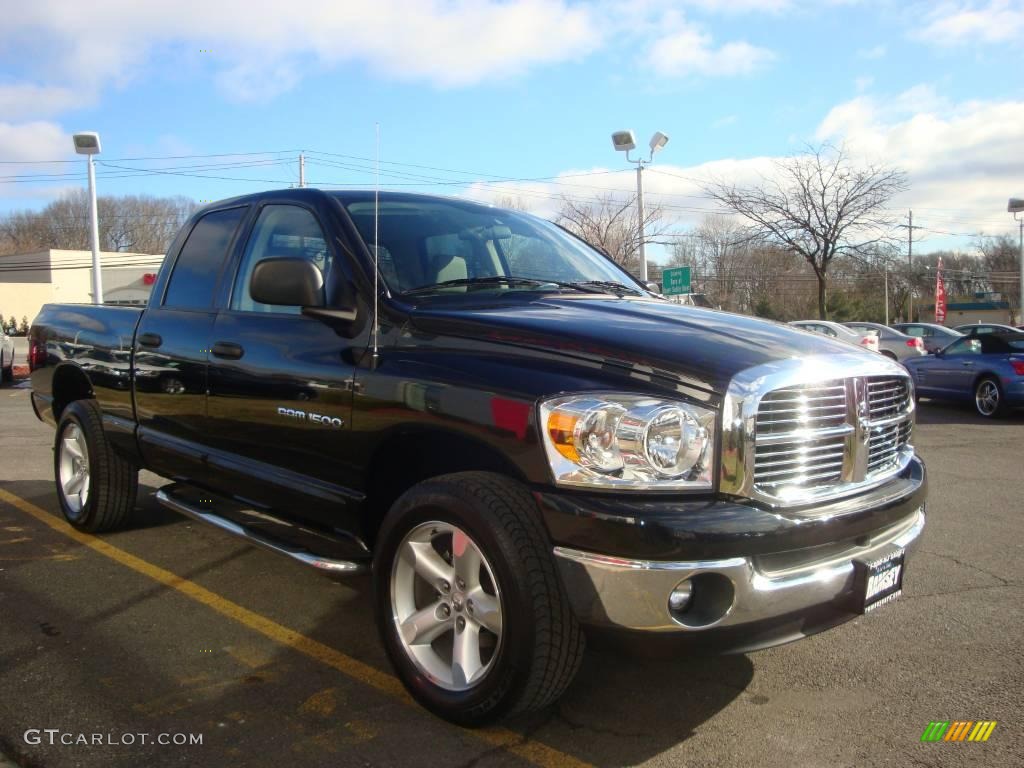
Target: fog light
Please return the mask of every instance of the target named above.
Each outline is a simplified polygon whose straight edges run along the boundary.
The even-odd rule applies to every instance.
[[[691,581],[687,579],[679,583],[670,594],[668,602],[669,608],[672,613],[682,613],[686,611],[691,601],[693,588]]]

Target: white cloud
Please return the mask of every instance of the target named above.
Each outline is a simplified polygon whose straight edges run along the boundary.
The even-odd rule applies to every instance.
[[[857,57],[868,60],[877,60],[885,57],[887,53],[887,48],[883,45],[876,45],[872,47],[860,49],[857,52]]]
[[[8,119],[21,119],[31,117],[43,117],[55,115],[88,102],[92,97],[82,91],[60,86],[43,86],[30,83],[8,83],[0,85],[0,114]]]
[[[792,0],[681,0],[676,4],[694,7],[708,12],[737,14],[741,13],[758,12],[776,13],[787,10],[793,6]]]
[[[857,156],[898,165],[908,172],[911,188],[900,201],[909,207],[962,209],[964,223],[957,230],[1006,229],[997,223],[1007,198],[1017,190],[1024,175],[1024,156],[1019,152],[1024,143],[1024,101],[973,101],[953,103],[941,98],[929,86],[920,86],[884,102],[864,96],[834,107],[818,127],[817,139],[844,143]]]
[[[833,107],[819,125],[813,140],[844,145],[854,162],[879,162],[900,167],[909,174],[910,189],[892,204],[895,208],[914,208],[916,220],[932,231],[922,248],[972,247],[972,237],[948,238],[933,231],[994,234],[1011,231],[1015,223],[1004,213],[1007,197],[1024,193],[1020,183],[1024,176],[1024,101],[973,101],[954,103],[941,97],[931,86],[921,85],[888,99],[860,96]],[[666,165],[662,159],[644,172],[644,186],[649,205],[665,205],[667,216],[680,227],[692,227],[715,207],[701,192],[701,180],[724,180],[742,185],[756,184],[773,174],[772,157],[718,159],[690,167]],[[610,191],[629,196],[635,189],[635,174],[630,170],[608,172],[602,168],[566,171],[551,183],[505,184],[477,183],[465,193],[474,199],[494,200],[503,195],[518,196],[534,211],[551,217],[560,209],[560,194],[585,198]]]
[[[1017,0],[991,0],[987,3],[969,2],[946,2],[925,15],[925,25],[913,35],[924,41],[946,46],[960,45],[975,42],[990,43],[1017,42],[1024,33],[1024,6]]]
[[[772,62],[776,57],[772,51],[752,45],[744,41],[732,41],[716,47],[712,36],[700,26],[692,23],[679,14],[671,12],[663,17],[660,27],[670,30],[652,43],[647,55],[648,65],[663,76],[678,77],[697,75],[712,77],[717,76],[732,76],[749,74]]]
[[[874,78],[870,76],[862,76],[855,78],[854,82],[856,90],[860,93],[867,91],[874,83]]]
[[[6,8],[0,34],[0,45],[31,37],[36,41],[32,57],[43,63],[50,78],[88,86],[131,79],[154,51],[182,57],[182,65],[198,60],[214,68],[219,83],[240,98],[260,97],[264,79],[269,94],[291,87],[307,69],[356,62],[394,79],[425,82],[441,87],[457,87],[517,74],[536,66],[574,59],[592,50],[602,39],[591,8],[559,0],[379,0],[369,4],[320,0],[307,0],[299,6],[271,3],[255,8],[246,0],[188,0],[142,3],[131,0],[99,0],[85,5],[53,0],[36,0]]]
[[[63,174],[68,172],[68,164],[53,164],[40,162],[72,155],[72,137],[58,125],[47,121],[33,121],[19,124],[0,122],[0,160],[33,163],[32,165],[0,165],[0,198],[50,198],[58,195],[66,189],[56,177],[52,186],[19,183],[6,177],[28,174]]]
[[[65,156],[72,152],[72,137],[55,123],[44,121],[34,121],[20,124],[0,122],[0,146],[3,160],[24,161],[36,162]]]

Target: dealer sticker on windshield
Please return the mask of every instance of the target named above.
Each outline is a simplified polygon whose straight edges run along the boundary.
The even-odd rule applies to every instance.
[[[905,553],[902,549],[871,562],[855,562],[857,574],[855,595],[860,596],[857,607],[861,613],[866,613],[880,606],[893,601],[901,595],[905,560]]]

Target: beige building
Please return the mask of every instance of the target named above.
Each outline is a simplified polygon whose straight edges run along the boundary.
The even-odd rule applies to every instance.
[[[35,252],[0,256],[0,312],[5,322],[13,315],[19,323],[24,316],[31,322],[45,303],[90,303],[92,299],[92,256],[91,251],[49,249]],[[153,280],[165,256],[116,252],[101,252],[101,262],[104,303],[145,305]]]

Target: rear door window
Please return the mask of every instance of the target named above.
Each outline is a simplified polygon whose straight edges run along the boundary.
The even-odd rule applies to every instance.
[[[174,265],[162,305],[169,308],[206,310],[211,307],[218,278],[238,226],[247,208],[241,207],[208,213],[198,221],[189,235]]]

